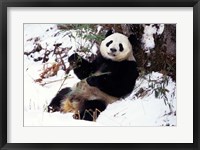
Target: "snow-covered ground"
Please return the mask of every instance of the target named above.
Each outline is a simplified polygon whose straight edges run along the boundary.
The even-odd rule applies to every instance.
[[[32,60],[45,54],[45,49],[50,50],[54,50],[54,44],[58,43],[62,43],[61,48],[69,48],[68,54],[72,53],[77,47],[76,42],[78,41],[70,39],[70,34],[74,31],[60,31],[55,24],[24,24],[24,52],[31,52],[39,42],[43,49],[28,56],[24,55],[24,125],[27,126],[176,126],[176,83],[169,77],[167,77],[167,82],[162,82],[165,78],[165,76],[157,72],[153,72],[145,76],[138,78],[135,88],[129,96],[112,104],[109,104],[105,111],[103,111],[95,122],[73,119],[72,113],[63,114],[58,112],[52,113],[47,113],[47,106],[60,88],[61,87],[73,86],[73,84],[79,81],[71,70],[70,75],[66,80],[63,85],[62,84],[65,76],[64,71],[58,71],[57,75],[44,79],[40,82],[35,82],[35,80],[39,78],[45,67],[50,66],[55,62],[55,56],[50,54],[48,62],[44,63],[40,61],[36,62]],[[165,89],[164,95],[158,95],[157,89]],[[94,45],[91,50],[95,51],[97,49]],[[67,58],[63,59],[68,66]]]

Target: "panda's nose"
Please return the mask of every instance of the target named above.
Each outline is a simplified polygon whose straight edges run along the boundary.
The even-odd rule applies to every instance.
[[[112,52],[116,52],[117,50],[114,48],[110,48],[111,53]]]

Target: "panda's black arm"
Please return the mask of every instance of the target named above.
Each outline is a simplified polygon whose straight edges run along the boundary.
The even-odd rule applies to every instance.
[[[94,62],[91,63],[84,59],[76,53],[72,55],[68,58],[68,60],[74,71],[74,72],[79,79],[81,79],[81,80],[86,78],[92,74],[96,69],[96,64],[95,66]]]
[[[128,94],[133,90],[135,83],[136,77],[137,79],[137,75],[131,77],[131,79],[128,75],[128,77],[120,76],[116,77],[107,75],[104,75],[96,77],[95,76],[87,78],[87,81],[90,86],[92,86],[96,87],[102,91],[112,96],[118,97],[122,97],[127,95]]]
[[[91,77],[87,78],[87,81],[90,86],[93,86],[108,94],[109,95],[116,97],[117,97],[121,98],[120,97],[124,96],[130,92],[132,91],[129,90],[128,92],[127,89],[122,84],[120,87],[120,82],[116,81],[118,80],[113,79],[113,77],[108,75],[101,75],[103,76]],[[123,90],[125,89],[126,89],[127,90]]]
[[[103,88],[107,85],[111,83],[109,82],[113,80],[110,78],[108,74],[103,74],[105,75],[96,76],[92,76],[87,78],[86,80],[89,85],[92,86],[99,87],[97,88],[101,89]]]
[[[124,96],[128,94],[133,90],[135,83],[136,80],[139,74],[138,75],[138,71],[136,67],[136,63],[134,62],[130,62],[126,61],[128,62],[121,63],[121,65],[116,65],[115,69],[114,69],[115,71],[109,74],[105,74],[98,76],[87,77],[87,81],[90,86],[94,86],[105,92],[111,96],[120,97]]]

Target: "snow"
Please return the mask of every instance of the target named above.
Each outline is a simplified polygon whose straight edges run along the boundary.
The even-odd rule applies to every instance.
[[[95,122],[73,119],[72,113],[63,114],[58,112],[52,113],[47,113],[47,107],[50,102],[62,85],[62,88],[67,87],[71,87],[79,80],[72,71],[65,81],[63,85],[62,84],[66,76],[64,71],[60,70],[58,71],[57,75],[43,79],[42,83],[36,82],[44,67],[49,65],[50,66],[55,63],[55,56],[50,56],[50,60],[46,63],[38,62],[34,62],[33,58],[43,55],[46,51],[42,50],[39,52],[33,53],[32,57],[24,55],[24,126],[176,126],[176,83],[168,76],[168,83],[163,83],[164,88],[166,89],[165,96],[161,94],[156,99],[155,94],[155,89],[162,87],[161,83],[166,77],[162,74],[157,72],[153,72],[137,79],[135,88],[131,94],[125,98],[117,101],[115,103],[109,104],[105,111],[103,111]],[[74,31],[60,31],[55,24],[24,24],[24,51],[29,52],[33,49],[36,43],[40,43],[43,49],[54,50],[54,43],[62,43],[61,48],[72,47],[66,54],[71,55],[77,49],[77,43],[69,36],[72,32],[75,36]],[[151,25],[149,27],[145,27],[144,32],[146,37],[151,37],[154,33],[161,34],[164,28],[164,25],[160,25],[159,31]],[[146,48],[152,48],[155,44],[147,39]],[[97,50],[97,46],[94,45],[92,50]],[[66,58],[64,60],[67,66],[69,65]],[[97,32],[99,32],[100,28],[99,26]]]
[[[154,48],[155,46],[155,44],[153,36],[155,34],[159,35],[162,34],[163,30],[164,32],[164,24],[159,24],[157,29],[156,26],[153,24],[149,24],[151,25],[144,25],[144,33],[142,37],[142,42],[144,45],[144,50],[145,50],[149,52],[149,50]]]
[[[154,92],[148,87],[148,82],[149,76],[151,80],[160,80],[163,76],[162,74],[155,72],[153,72],[153,73],[146,76],[145,75],[145,79],[139,79],[136,84],[136,88],[134,90],[131,95],[126,98],[109,105],[105,111],[101,113],[97,121],[107,126],[114,126],[112,125],[119,126],[155,126],[176,125],[176,116],[174,115],[167,115],[170,114],[170,109],[165,104],[163,99],[155,98]],[[175,91],[175,83],[170,79],[169,78],[169,83],[166,87],[169,91],[170,92],[166,94],[169,99],[171,105],[172,103],[174,113],[176,110],[176,102],[175,104],[176,97],[171,98],[172,93]],[[138,91],[138,90],[142,88],[145,89],[149,89],[146,91],[148,91],[144,97],[138,97],[138,98],[134,96]],[[107,121],[104,120],[106,119]]]

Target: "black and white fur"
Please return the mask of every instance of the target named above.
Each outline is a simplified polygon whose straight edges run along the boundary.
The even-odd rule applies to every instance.
[[[133,55],[133,51],[132,38],[119,33],[113,33],[113,34],[109,31],[106,36],[107,36],[102,42],[100,46],[100,53],[94,61],[90,62],[82,58],[76,53],[70,56],[69,59],[70,64],[74,67],[74,72],[81,81],[72,88],[66,88],[61,90],[53,99],[48,107],[49,112],[59,111],[64,112],[74,112],[75,114],[79,113],[79,117],[83,117],[83,113],[85,116],[85,112],[89,110],[93,111],[97,109],[100,111],[98,112],[105,110],[107,104],[111,103],[121,98],[126,96],[131,93],[134,88],[136,80],[139,74],[138,73],[137,67],[135,59]],[[90,115],[80,119],[93,120],[91,113]]]

